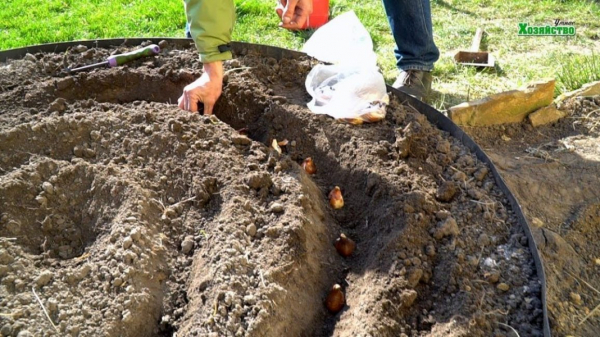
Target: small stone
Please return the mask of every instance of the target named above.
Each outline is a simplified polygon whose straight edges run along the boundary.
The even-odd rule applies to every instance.
[[[442,183],[442,184],[437,190],[436,195],[436,199],[443,202],[450,202],[456,194],[458,189],[456,183],[450,181],[446,181]]]
[[[535,127],[555,122],[567,115],[567,113],[557,109],[554,105],[548,105],[550,106],[543,107],[528,115],[528,119],[534,128]]]
[[[474,176],[477,181],[483,181],[487,175],[489,171],[490,170],[486,167],[482,167],[474,173]]]
[[[471,198],[478,200],[482,199],[484,197],[484,193],[480,190],[476,188],[472,188],[468,190],[467,193]]]
[[[133,243],[133,241],[131,237],[125,237],[123,240],[122,247],[125,249],[127,249],[131,247]]]
[[[276,202],[270,206],[269,211],[273,213],[282,213],[284,212],[284,208],[283,204]]]
[[[40,206],[45,207],[47,206],[47,198],[41,195],[37,195],[35,199],[40,205]]]
[[[171,207],[169,207],[165,209],[164,214],[166,216],[171,219],[172,219],[178,216],[176,210]]]
[[[94,130],[90,132],[90,137],[91,139],[96,141],[100,139],[101,138],[101,134],[98,130]]]
[[[90,158],[91,158],[95,157],[96,153],[93,149],[87,148],[84,151],[84,153],[85,157]]]
[[[414,268],[410,273],[408,277],[408,287],[411,288],[415,288],[418,284],[423,276],[424,272],[423,270],[419,268]]]
[[[478,266],[479,264],[479,259],[471,255],[467,257],[467,260],[468,264],[474,267]]]
[[[42,287],[46,285],[51,281],[54,276],[52,272],[45,270],[47,271],[44,271],[37,277],[35,281],[38,287]]]
[[[596,258],[594,261],[594,263],[598,266],[600,266],[600,258]]]
[[[430,257],[434,257],[436,253],[435,246],[431,244],[429,245],[427,245],[425,249],[425,254]]]
[[[248,296],[244,296],[244,303],[251,305],[254,305],[256,302],[257,301],[255,296],[251,295],[246,295]]]
[[[244,146],[249,145],[252,143],[252,140],[249,138],[245,136],[241,135],[236,135],[231,138],[231,139],[234,145],[240,145]]]
[[[437,144],[436,149],[437,151],[442,153],[446,154],[450,152],[450,147],[451,147],[450,143],[446,140],[442,140]]]
[[[82,279],[88,276],[91,271],[92,268],[91,265],[86,263],[87,264],[82,265],[78,271],[78,275],[79,279]]]
[[[53,185],[49,182],[45,182],[42,184],[42,188],[46,193],[51,194],[55,193],[54,192],[54,188]]]
[[[10,336],[12,331],[12,327],[11,325],[7,323],[8,324],[3,325],[1,329],[0,330],[0,334],[4,336]]]
[[[570,294],[570,299],[573,303],[577,305],[581,305],[582,304],[582,300],[581,296],[578,293],[572,292]]]
[[[87,59],[92,59],[94,57],[95,53],[96,52],[92,49],[90,50],[88,50],[82,53],[82,58]]]
[[[124,280],[119,277],[116,278],[112,281],[112,285],[115,287],[120,287],[124,282],[122,281]]]
[[[68,77],[59,80],[55,82],[56,84],[56,88],[60,91],[66,90],[67,89],[71,87],[75,84],[75,79],[74,81],[73,77]]]
[[[500,273],[497,271],[493,271],[488,273],[487,273],[484,275],[489,283],[494,284],[498,283],[500,278]]]
[[[17,335],[17,337],[34,337],[34,334],[33,334],[27,330],[21,330]]]
[[[437,212],[436,211],[435,215],[438,220],[445,220],[452,215],[451,214],[449,211],[445,210],[441,210]]]
[[[453,174],[452,179],[455,181],[461,182],[465,181],[467,177],[465,173],[461,171],[458,171]]]
[[[261,173],[257,172],[253,172],[246,177],[245,181],[248,186],[253,189],[257,190],[263,188],[270,188],[273,184],[271,177],[268,173],[264,172]]]
[[[403,307],[407,308],[412,306],[418,295],[416,291],[412,289],[407,289],[402,292],[400,296],[400,303],[401,301]]]
[[[14,260],[14,258],[10,253],[3,249],[0,249],[0,264],[3,265],[7,265],[11,264]]]
[[[256,225],[252,223],[247,226],[246,227],[246,232],[249,236],[254,237],[256,235],[257,229]]]
[[[84,148],[82,146],[78,145],[76,145],[73,150],[73,154],[77,157],[81,157],[80,158],[84,156]]]
[[[51,103],[50,104],[48,110],[48,112],[63,112],[67,109],[66,100],[62,98],[58,98]]]
[[[139,228],[133,228],[130,233],[130,237],[135,241],[138,241],[141,237],[141,232]]]
[[[193,236],[186,236],[182,242],[181,245],[181,249],[183,254],[187,254],[192,251],[195,245],[195,243],[193,240]]]
[[[30,62],[35,62],[33,63],[37,62],[37,58],[32,54],[31,53],[27,53],[23,59]]]
[[[82,53],[88,50],[88,48],[84,45],[77,45],[77,46],[73,48],[76,52],[81,53]]]
[[[488,235],[484,233],[483,233],[478,237],[477,242],[478,246],[480,247],[484,247],[488,246],[491,242],[491,241]]]
[[[161,50],[163,50],[167,48],[168,46],[168,42],[166,40],[162,40],[160,41],[159,41],[158,45]]]
[[[540,228],[544,227],[544,224],[542,220],[536,217],[533,217],[531,221],[531,225],[536,228]]]
[[[497,285],[497,289],[498,289],[504,292],[508,291],[510,288],[511,287],[507,284],[505,283],[501,283]]]
[[[125,310],[122,314],[122,321],[125,323],[129,323],[133,321],[133,316],[129,310]]]
[[[439,240],[447,236],[453,235],[455,236],[459,234],[459,229],[456,221],[453,217],[449,217],[435,230],[434,234],[434,238]]]

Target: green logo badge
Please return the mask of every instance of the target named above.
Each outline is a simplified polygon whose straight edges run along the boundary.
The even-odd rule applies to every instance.
[[[518,35],[521,36],[573,36],[577,33],[573,21],[563,21],[559,19],[555,19],[552,25],[534,26],[530,26],[529,23],[518,23]]]

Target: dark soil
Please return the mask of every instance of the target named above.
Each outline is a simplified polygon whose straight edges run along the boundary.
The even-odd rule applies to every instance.
[[[535,129],[527,123],[486,128],[472,128],[466,129],[486,151],[500,170],[505,180],[521,204],[531,226],[546,269],[548,292],[548,305],[550,321],[554,336],[598,336],[600,329],[600,314],[592,312],[600,303],[600,245],[597,239],[600,233],[600,97],[579,98],[564,102],[560,107],[569,116],[553,124]]]
[[[227,336],[511,336],[509,325],[523,336],[541,336],[542,309],[539,284],[526,237],[508,203],[486,167],[457,140],[432,126],[423,115],[393,98],[384,122],[354,127],[310,112],[305,105],[309,99],[303,84],[312,62],[306,59],[280,61],[245,52],[226,64],[227,78],[213,117],[183,112],[174,105],[184,87],[201,73],[194,46],[163,43],[161,55],[122,67],[69,75],[60,71],[65,67],[93,63],[125,48],[76,50],[61,54],[38,54],[0,64],[0,303],[0,335],[9,336]],[[342,285],[347,304],[338,314],[329,313],[323,302],[334,283]],[[354,240],[357,246],[352,256],[343,259],[332,245],[341,232]],[[341,187],[346,205],[337,211],[330,207],[326,196],[335,185]],[[314,159],[318,173],[309,177],[299,164],[308,156]],[[288,141],[280,154],[269,146],[274,139]],[[50,317],[45,316],[36,294]]]

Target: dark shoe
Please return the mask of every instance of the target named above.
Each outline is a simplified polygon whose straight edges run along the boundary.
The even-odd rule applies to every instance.
[[[432,77],[431,72],[418,70],[409,70],[405,71],[402,71],[392,86],[393,87],[422,101],[428,96],[431,88]]]

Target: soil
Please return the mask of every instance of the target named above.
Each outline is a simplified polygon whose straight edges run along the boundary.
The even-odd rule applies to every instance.
[[[109,49],[77,47],[60,54],[37,54],[0,64],[0,266],[0,336],[513,336],[512,327],[523,336],[542,336],[541,288],[524,232],[487,168],[456,139],[432,126],[422,114],[393,98],[383,122],[354,126],[309,113],[304,80],[315,61],[308,59],[272,59],[244,51],[228,62],[223,94],[212,117],[182,111],[174,104],[185,86],[202,72],[194,46],[163,42],[161,55],[119,67],[69,75],[60,69],[101,61],[111,53],[127,51],[125,47]],[[340,284],[347,302],[339,313],[330,313],[324,304],[332,285]],[[346,259],[335,252],[334,241],[342,232],[356,242],[356,250]],[[326,197],[335,186],[340,186],[346,205],[332,210]],[[318,172],[309,176],[299,164],[310,155]],[[280,153],[271,147],[272,140],[287,141]]]
[[[567,113],[567,117],[550,125],[534,128],[527,123],[487,128],[472,128],[466,129],[490,156],[520,203],[531,225],[545,267],[547,279],[549,316],[553,335],[597,336],[600,329],[600,316],[597,311],[600,303],[600,254],[600,245],[597,240],[600,233],[600,97],[573,98],[561,104],[559,108]]]

